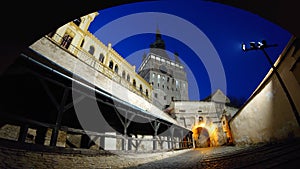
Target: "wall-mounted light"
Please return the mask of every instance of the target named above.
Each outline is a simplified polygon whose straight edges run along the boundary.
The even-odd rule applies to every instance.
[[[256,48],[256,44],[257,43],[253,42],[248,43],[250,44],[250,49],[256,49],[257,47]]]
[[[267,44],[266,40],[263,40],[259,42],[249,42],[249,47],[248,49],[246,45],[243,41],[242,45],[242,49],[243,51],[254,50],[266,48],[270,47],[274,47],[278,45],[277,44],[269,45]]]
[[[242,50],[245,51],[246,51],[246,47],[245,43],[242,43]]]

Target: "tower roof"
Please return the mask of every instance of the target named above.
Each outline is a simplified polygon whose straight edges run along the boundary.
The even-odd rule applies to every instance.
[[[206,98],[205,97],[204,101],[211,101],[221,103],[230,103],[230,99],[219,89],[216,90],[216,91]]]

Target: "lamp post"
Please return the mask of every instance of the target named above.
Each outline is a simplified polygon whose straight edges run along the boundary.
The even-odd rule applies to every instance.
[[[277,67],[275,67],[270,57],[267,53],[265,49],[266,48],[272,47],[276,47],[277,45],[278,44],[274,44],[270,45],[266,43],[266,40],[262,40],[261,42],[251,42],[249,43],[250,47],[251,48],[247,48],[245,44],[246,43],[242,43],[242,50],[246,52],[246,51],[255,50],[259,50],[263,51],[264,54],[272,68],[279,81],[282,88],[283,88],[284,92],[287,97],[293,111],[295,117],[299,126],[300,126],[300,117],[297,110],[296,106],[292,98],[279,73],[278,72]]]

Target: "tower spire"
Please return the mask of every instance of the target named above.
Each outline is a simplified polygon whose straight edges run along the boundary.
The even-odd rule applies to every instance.
[[[157,23],[156,34],[156,40],[161,39],[162,39],[161,35],[158,24]]]
[[[165,50],[166,49],[165,47],[165,43],[163,39],[162,38],[160,31],[158,27],[158,26],[157,24],[156,34],[156,38],[154,42],[150,44],[150,52],[151,52],[165,58],[169,59],[169,57]]]

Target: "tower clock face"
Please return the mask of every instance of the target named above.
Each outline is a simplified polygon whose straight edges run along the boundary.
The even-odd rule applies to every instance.
[[[159,70],[163,73],[167,73],[167,68],[163,65],[162,64],[159,68]]]

